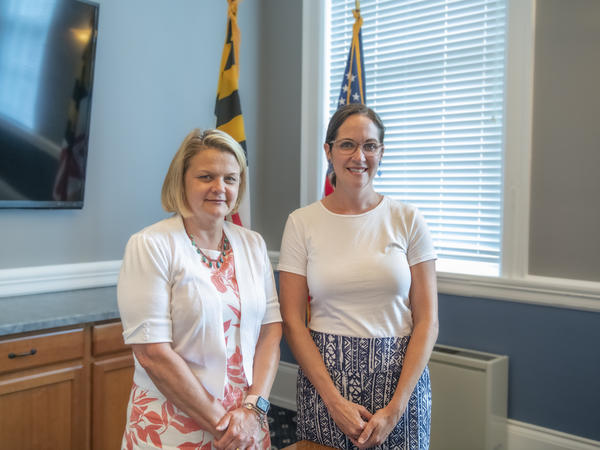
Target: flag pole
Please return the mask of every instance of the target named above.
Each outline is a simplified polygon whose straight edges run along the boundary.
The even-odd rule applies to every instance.
[[[338,108],[351,103],[359,103],[366,104],[366,94],[364,74],[364,67],[362,46],[361,29],[363,20],[360,14],[360,0],[355,0],[355,9],[353,13],[355,20],[347,63],[342,80],[342,84],[338,101]],[[330,177],[332,173],[332,167],[329,167],[326,174],[324,190],[324,196],[330,195],[334,189]]]

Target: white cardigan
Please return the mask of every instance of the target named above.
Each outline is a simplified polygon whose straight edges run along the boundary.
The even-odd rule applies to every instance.
[[[171,342],[173,348],[185,361],[210,394],[223,399],[226,380],[226,352],[220,295],[210,280],[210,271],[201,261],[186,233],[181,216],[173,216],[150,226],[133,235],[126,247],[117,287],[118,303],[123,325],[125,344]],[[241,300],[241,350],[244,370],[248,383],[252,385],[254,352],[262,324],[281,321],[273,274],[264,241],[259,234],[225,221],[224,229],[232,248],[235,261],[235,272]],[[136,359],[135,364],[134,382],[143,389],[157,390],[146,372]]]

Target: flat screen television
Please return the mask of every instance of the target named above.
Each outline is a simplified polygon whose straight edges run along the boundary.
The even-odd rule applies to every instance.
[[[95,52],[98,20],[98,5],[92,2],[73,0],[0,0],[0,208],[83,208],[89,135]]]

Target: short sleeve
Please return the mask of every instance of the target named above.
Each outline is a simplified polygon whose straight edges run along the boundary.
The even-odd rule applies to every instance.
[[[421,213],[415,209],[409,233],[407,256],[409,266],[412,266],[428,260],[437,259],[437,257],[427,223]]]
[[[307,260],[308,262],[306,242],[302,228],[296,222],[293,215],[290,215],[286,223],[283,234],[279,260],[278,270],[293,273],[304,276],[307,276]]]
[[[266,309],[262,322],[263,326],[265,324],[282,321],[276,287],[272,268],[264,241],[261,237],[261,243],[264,265],[263,263],[264,271],[264,288],[266,299]]]
[[[118,304],[124,331],[123,335],[126,344],[172,342],[172,328],[170,312],[170,290],[168,257],[154,238],[139,232],[131,237],[126,247],[117,287]]]

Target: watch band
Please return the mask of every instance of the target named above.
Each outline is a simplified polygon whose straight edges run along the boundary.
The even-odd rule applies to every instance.
[[[244,404],[250,404],[260,413],[265,415],[268,413],[270,406],[270,402],[266,399],[259,395],[251,394],[247,395],[244,401]]]

